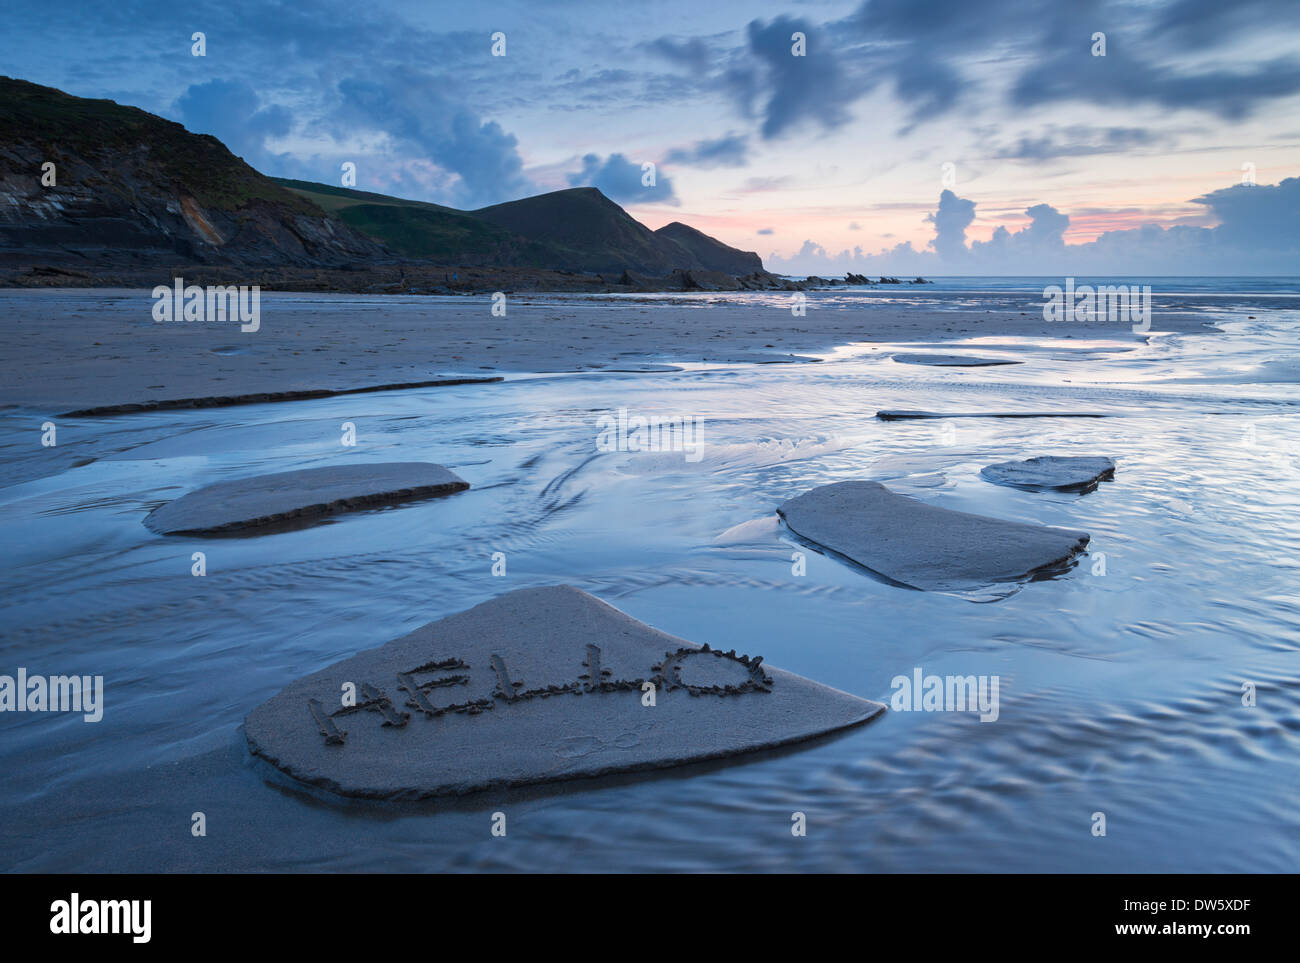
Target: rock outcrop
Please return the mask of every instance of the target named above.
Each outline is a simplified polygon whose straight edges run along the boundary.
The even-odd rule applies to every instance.
[[[894,361],[907,364],[935,366],[942,367],[978,367],[1022,364],[1017,360],[992,358],[953,354],[934,354],[900,353],[892,356]]]
[[[1096,489],[1100,481],[1113,479],[1115,468],[1113,459],[1103,456],[1040,456],[1025,460],[996,463],[982,469],[981,476],[992,483],[1029,490],[1045,490],[1050,489],[1089,492]]]
[[[784,503],[778,510],[792,532],[891,581],[921,590],[960,590],[1054,574],[1065,569],[1086,546],[1090,537],[1083,532],[1022,523],[946,509],[897,494],[877,482],[849,481],[819,487]]]
[[[263,475],[216,483],[189,493],[152,511],[144,520],[145,526],[160,535],[216,535],[263,531],[342,512],[454,493],[468,489],[469,484],[447,469],[434,463],[399,463],[351,464]]]

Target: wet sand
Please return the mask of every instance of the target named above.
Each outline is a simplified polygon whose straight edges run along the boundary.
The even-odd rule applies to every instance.
[[[889,327],[924,341],[836,351],[821,362],[552,377],[517,376],[498,359],[505,382],[194,411],[155,411],[59,423],[58,448],[39,445],[40,410],[10,410],[0,424],[8,483],[0,491],[8,671],[103,675],[105,715],[94,725],[69,712],[6,715],[0,762],[10,775],[0,793],[0,869],[36,871],[503,871],[643,869],[647,871],[1283,871],[1296,864],[1295,765],[1300,739],[1293,601],[1300,492],[1294,385],[1267,380],[1296,350],[1297,315],[1222,320],[1223,334],[1156,337],[1145,347],[1124,326],[1090,327],[1075,340],[993,335],[996,297],[965,298],[965,310],[931,310],[939,331],[909,324],[930,310],[913,301],[845,306],[811,296],[806,320],[751,299],[748,308],[669,302],[510,302],[510,318],[475,333],[467,301],[300,299],[301,352],[213,354],[236,382],[261,362],[326,377],[320,332],[340,332],[366,358],[384,312],[410,317],[408,351],[445,359],[449,335],[521,354],[566,330],[579,350],[625,337],[661,358],[758,350],[819,354],[818,341],[879,339]],[[570,583],[675,636],[739,651],[870,701],[891,702],[894,678],[915,673],[1002,679],[1000,716],[902,710],[811,745],[667,771],[466,797],[451,804],[336,803],[249,756],[242,721],[288,684],[507,590]],[[848,479],[866,479],[955,511],[1089,532],[1091,557],[1055,579],[973,592],[908,592],[792,540],[773,514],[786,499]],[[204,541],[154,536],[139,522],[162,503],[226,479],[306,469],[356,458],[432,460],[473,482],[470,491],[261,537]],[[99,374],[172,387],[156,327],[97,295],[49,303],[46,378],[61,392],[77,380],[60,370],[88,339],[82,325],[104,313],[130,335],[95,350],[154,359],[136,371],[116,360]],[[1042,453],[1113,455],[1123,470],[1090,496],[989,485],[983,466]],[[620,409],[706,419],[705,457],[692,463],[679,452],[599,452],[599,417]],[[965,418],[951,424],[875,419],[881,408],[941,411],[1103,413],[1107,418]],[[970,370],[897,364],[897,351],[949,351],[1023,358],[1022,365]],[[1118,814],[1109,840],[1091,837],[1087,815]],[[31,298],[5,302],[40,341]],[[809,813],[812,832],[790,846],[790,814]],[[237,349],[251,334],[174,341]],[[266,298],[261,335],[291,312]],[[490,836],[494,811],[509,811],[509,839]],[[340,445],[343,421],[357,425],[357,452]],[[1259,685],[1258,707],[1242,706],[1242,680]],[[205,813],[209,836],[191,836],[193,812]],[[368,370],[390,383],[410,378],[374,364]],[[193,551],[207,552],[206,576],[194,578]],[[521,344],[478,336],[510,328]],[[64,412],[81,401],[50,392]],[[652,362],[629,355],[610,368]]]
[[[1141,342],[1147,337],[1123,323],[1052,323],[1044,320],[1037,295],[929,293],[902,298],[846,295],[844,291],[809,293],[805,317],[793,316],[789,294],[730,294],[600,297],[520,294],[507,300],[505,317],[493,316],[491,296],[455,297],[377,296],[262,293],[260,330],[244,333],[237,322],[154,322],[148,290],[0,290],[0,333],[6,346],[0,365],[0,406],[27,408],[48,416],[95,407],[258,394],[354,390],[391,384],[498,374],[632,368],[655,364],[797,361],[851,343],[943,342],[975,337],[1028,336]],[[1210,330],[1205,314],[1162,310],[1158,299],[1151,332]]]

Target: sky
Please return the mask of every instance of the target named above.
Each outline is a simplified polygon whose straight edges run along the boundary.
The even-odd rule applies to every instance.
[[[356,187],[469,209],[570,186],[595,185],[653,229],[678,219],[763,258],[768,269],[790,273],[1069,274],[1300,274],[1300,0],[996,0],[804,0],[728,2],[534,0],[530,3],[296,0],[80,3],[5,0],[0,73],[148,110],[217,138],[263,173],[340,184],[343,163],[356,164]],[[194,56],[194,32],[204,33],[204,56]]]

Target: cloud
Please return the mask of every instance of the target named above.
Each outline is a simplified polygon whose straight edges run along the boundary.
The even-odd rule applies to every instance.
[[[762,228],[757,231],[757,234],[762,235],[773,235],[775,232],[773,228]]]
[[[1215,230],[1217,242],[1226,245],[1253,248],[1261,252],[1282,251],[1300,251],[1300,177],[1286,178],[1276,185],[1236,185],[1211,192],[1196,198],[1191,202],[1208,207],[1220,224]],[[1299,263],[1298,259],[1292,262],[1292,268]]]
[[[891,83],[898,100],[907,107],[910,125],[936,118],[956,109],[978,86],[971,66],[1026,38],[1049,14],[1032,0],[867,0],[841,24],[842,28],[868,45],[865,53],[872,83]]]
[[[676,65],[687,67],[698,74],[706,71],[715,57],[703,39],[697,37],[682,41],[665,36],[646,44],[646,49]]]
[[[356,160],[366,186],[465,208],[539,191],[530,174],[552,186],[564,183],[553,162],[591,150],[590,127],[599,123],[605,145],[645,144],[650,157],[697,167],[733,165],[754,178],[734,193],[800,189],[788,202],[793,217],[816,192],[824,199],[847,184],[845,149],[871,154],[858,169],[921,163],[884,125],[929,123],[954,123],[953,153],[973,142],[1002,160],[1038,161],[1103,154],[1142,155],[1171,147],[1173,128],[1184,147],[1295,151],[1295,125],[1284,110],[1300,92],[1300,4],[1293,0],[1080,0],[1044,5],[1038,0],[863,0],[838,10],[836,4],[771,5],[756,15],[668,2],[641,20],[608,5],[552,4],[542,14],[511,0],[493,27],[472,7],[442,8],[386,0],[364,7],[333,0],[177,4],[160,0],[80,6],[67,0],[10,0],[0,41],[8,71],[85,96],[106,96],[165,114],[221,138],[231,149],[266,171],[336,181],[340,161]],[[768,148],[772,141],[830,131],[841,136],[807,148],[803,164]],[[1116,163],[1101,170],[1121,189],[1154,170]],[[499,25],[509,33],[509,56],[491,58],[489,33]],[[194,28],[208,33],[208,58],[190,58],[187,39]],[[1107,32],[1107,57],[1091,57],[1090,37],[1097,29]],[[1261,122],[1236,129],[1204,121],[1252,116]],[[1092,174],[1052,168],[1078,190]],[[807,34],[806,57],[791,56],[791,33]],[[718,121],[720,112],[740,115],[744,122]],[[1055,125],[1031,126],[1049,113]]]
[[[1242,62],[1241,56],[1212,58],[1188,55],[1187,32],[1166,30],[1172,8],[1115,0],[1090,0],[1082,4],[1056,7],[1053,16],[1044,18],[1032,59],[1011,88],[1009,100],[1012,106],[1023,107],[1071,101],[1105,106],[1145,104],[1174,109],[1197,109],[1230,119],[1244,118],[1274,99],[1300,92],[1300,60],[1280,56],[1263,63],[1252,57],[1239,68],[1225,68],[1222,63]],[[1204,17],[1205,3],[1180,4],[1182,21],[1188,27]],[[1105,56],[1094,56],[1089,41],[1097,31],[1106,34]],[[1256,3],[1244,15],[1261,27],[1260,15],[1269,5]],[[1227,47],[1216,41],[1215,46],[1227,53]]]
[[[1030,220],[1029,225],[1017,232],[1011,232],[1004,226],[998,226],[988,242],[973,242],[970,246],[970,254],[975,260],[990,263],[1018,264],[1039,262],[1046,258],[1063,256],[1065,252],[1064,233],[1071,219],[1049,204],[1038,204],[1026,209],[1024,213]]]
[[[1153,29],[1157,33],[1176,39],[1189,48],[1202,48],[1212,46],[1239,33],[1274,31],[1282,27],[1300,25],[1300,6],[1292,0],[1235,0],[1230,5],[1212,0],[1178,0],[1160,11]]]
[[[749,146],[747,136],[730,133],[718,138],[700,140],[685,148],[678,148],[670,151],[664,161],[705,168],[745,166],[747,159]]]
[[[284,155],[275,155],[266,148],[267,139],[287,137],[292,127],[290,111],[278,105],[262,106],[259,96],[246,82],[217,79],[205,83],[192,85],[178,98],[173,107],[182,124],[191,132],[213,135],[235,154],[256,168],[264,170],[282,160]]]
[[[974,219],[975,202],[957,196],[950,190],[945,189],[941,194],[937,211],[927,217],[927,221],[935,225],[935,237],[930,244],[942,259],[956,259],[966,253],[965,240],[965,230]]]
[[[570,186],[594,186],[611,199],[621,204],[632,203],[644,204],[653,203],[679,204],[671,181],[668,177],[656,174],[655,183],[650,186],[643,184],[644,173],[641,164],[631,162],[622,153],[613,153],[603,160],[595,153],[583,156],[581,170],[567,177]]]
[[[989,81],[1001,79],[986,66],[993,60],[1018,72],[1004,99],[1015,108],[1071,101],[1100,105],[1150,105],[1201,110],[1232,119],[1246,117],[1273,100],[1300,92],[1300,61],[1288,54],[1234,68],[1222,66],[1242,57],[1228,52],[1235,37],[1250,33],[1263,35],[1300,24],[1300,7],[1291,0],[1251,0],[1229,5],[1206,0],[1184,0],[1165,4],[1120,0],[1084,0],[1045,8],[1032,0],[869,0],[835,27],[856,40],[869,67],[869,83],[890,82],[899,101],[907,107],[911,125],[952,112]],[[1107,34],[1106,56],[1092,56],[1091,37],[1098,31]],[[1205,50],[1221,51],[1219,58],[1202,56]]]
[[[914,124],[942,115],[957,105],[960,96],[970,83],[948,64],[937,60],[926,61],[905,59],[894,66],[895,91],[899,99],[910,106],[910,123]]]
[[[965,244],[964,232],[974,218],[975,203],[944,190],[937,210],[926,219],[935,226],[935,237],[924,251],[906,243],[868,255],[859,247],[834,254],[810,239],[789,259],[773,254],[766,260],[769,271],[794,274],[883,273],[1079,276],[1162,276],[1231,274],[1250,275],[1292,274],[1300,258],[1300,176],[1271,185],[1237,185],[1210,192],[1191,201],[1205,206],[1217,223],[1215,227],[1145,225],[1137,228],[1106,231],[1091,242],[1068,245],[1063,237],[1071,218],[1048,204],[1035,204],[1024,211],[1029,223],[1016,232],[1001,224],[988,241]]]
[[[494,121],[487,121],[441,92],[447,85],[437,77],[398,67],[379,76],[353,77],[338,82],[338,100],[330,117],[337,136],[354,136],[359,132],[380,132],[390,137],[398,151],[427,161],[456,176],[444,189],[450,195],[449,202],[461,207],[481,207],[537,191],[535,185],[524,176],[516,138]]]
[[[1172,109],[1187,108],[1201,109],[1235,121],[1253,114],[1266,100],[1300,93],[1300,62],[1282,57],[1242,70],[1210,70],[1194,73],[1148,62],[1145,53],[1133,58],[1113,47],[1106,57],[1099,57],[1072,70],[1062,69],[1061,64],[1041,63],[1023,73],[1012,90],[1012,105],[1024,107],[1067,101],[1077,101],[1106,106],[1150,104]]]
[[[451,18],[395,9],[387,2],[361,7],[338,0],[250,3],[197,0],[191,4],[146,0],[76,10],[64,0],[28,4],[36,21],[49,25],[25,59],[53,64],[52,70],[33,76],[85,96],[106,96],[164,113],[193,130],[212,134],[254,166],[267,173],[337,180],[340,161],[355,161],[371,189],[402,188],[414,196],[463,207],[514,198],[537,189],[524,175],[515,137],[483,114],[498,107],[511,80],[491,51],[487,30],[444,29]],[[189,56],[190,34],[198,28],[207,34],[207,57]],[[525,58],[513,45],[511,64]],[[416,65],[439,64],[438,71]]]
[[[839,57],[827,35],[804,20],[782,16],[765,25],[759,20],[750,21],[747,29],[749,61],[729,71],[724,79],[746,113],[752,112],[754,101],[766,98],[761,110],[761,134],[764,139],[772,139],[809,123],[816,123],[827,129],[835,129],[850,120],[843,102],[851,99]],[[806,38],[804,55],[794,56],[792,35],[801,32]]]
[[[1103,128],[1075,125],[1063,128],[1048,124],[1043,134],[1036,136],[1022,136],[1013,145],[995,150],[992,155],[997,158],[1023,160],[1048,160],[1064,157],[1076,157],[1112,153],[1129,153],[1135,149],[1165,144],[1169,139],[1144,128],[1115,126]]]
[[[769,177],[748,177],[738,190],[743,193],[760,193],[784,190],[792,187],[796,183],[795,178],[786,175]]]
[[[859,245],[834,255],[813,240],[805,240],[800,249],[787,259],[774,252],[765,259],[765,268],[774,273],[800,276],[815,275],[828,276],[851,272],[881,274],[911,272],[920,273],[925,272],[932,273],[938,262],[935,253],[915,251],[910,242],[905,242],[892,249],[873,255],[865,253]]]
[[[1038,204],[1026,209],[1025,213],[1031,220],[1031,224],[1019,234],[1031,248],[1037,250],[1051,249],[1056,251],[1064,244],[1063,235],[1069,224],[1069,216],[1061,213],[1048,204]]]

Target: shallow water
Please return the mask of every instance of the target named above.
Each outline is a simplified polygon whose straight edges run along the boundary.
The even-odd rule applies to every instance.
[[[816,365],[690,366],[679,372],[514,377],[499,385],[452,387],[202,411],[161,412],[61,423],[60,446],[75,467],[37,478],[33,430],[13,411],[0,432],[7,484],[0,492],[3,672],[104,675],[107,707],[100,723],[54,714],[0,714],[0,868],[28,871],[196,869],[515,870],[1171,870],[1294,871],[1300,852],[1300,555],[1300,390],[1287,378],[1300,348],[1300,314],[1255,300],[1231,310],[1212,304],[1226,334],[1157,336],[1148,343],[979,338],[944,350],[1015,356],[1026,364],[984,369],[938,369],[891,362],[892,346],[844,346]],[[960,712],[899,712],[813,745],[734,762],[428,805],[347,804],[298,790],[248,758],[239,726],[246,713],[295,678],[515,587],[573,583],[668,633],[762,655],[768,663],[870,699],[889,702],[895,675],[998,675],[1002,702],[996,723]],[[918,592],[886,584],[796,543],[775,522],[774,507],[810,486],[869,477],[937,505],[1091,532],[1090,556],[1058,579],[949,594]],[[429,460],[449,466],[474,485],[467,493],[256,538],[157,538],[139,523],[150,509],[202,484],[245,475],[365,460]],[[1048,453],[1113,455],[1117,476],[1089,495],[1026,492],[982,482],[978,469],[990,462]],[[632,414],[703,417],[701,454],[596,451],[597,418],[622,407]],[[1106,418],[877,422],[876,409],[1103,411]],[[508,837],[490,837],[491,813],[508,813]],[[807,838],[790,836],[794,811],[808,815]],[[341,424],[356,424],[358,446],[340,447]],[[191,813],[205,812],[209,835],[191,836]],[[190,575],[194,551],[206,552],[207,576]],[[1094,812],[1106,813],[1107,836],[1091,835]],[[1254,683],[1258,705],[1242,706],[1242,683]],[[494,552],[506,553],[507,575],[492,576]],[[805,553],[806,574],[794,575],[793,553]]]

